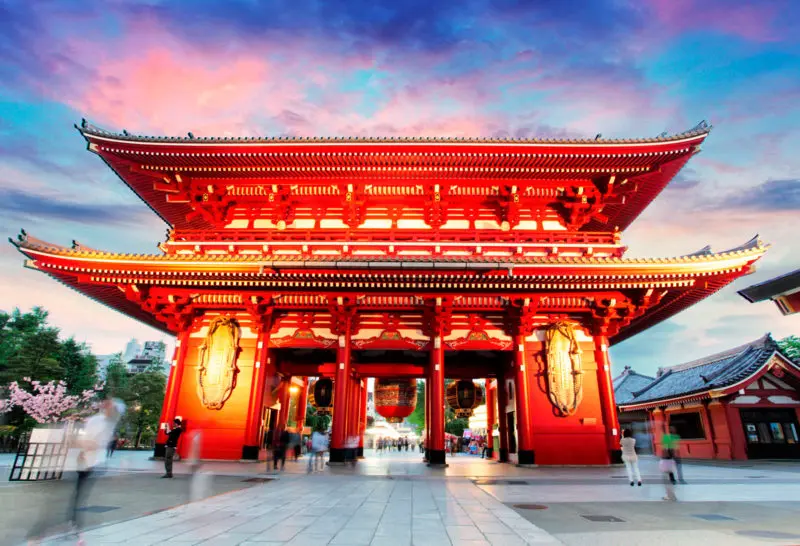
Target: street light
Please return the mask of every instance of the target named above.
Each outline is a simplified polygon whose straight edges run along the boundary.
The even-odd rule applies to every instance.
[[[299,392],[299,387],[295,385],[291,385],[293,386],[290,386],[289,391],[290,393],[295,394]]]

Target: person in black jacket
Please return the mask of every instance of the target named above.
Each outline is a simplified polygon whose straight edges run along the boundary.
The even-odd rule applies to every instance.
[[[278,470],[278,463],[280,460],[280,470],[283,471],[285,467],[286,457],[286,451],[290,442],[290,435],[288,431],[284,429],[279,435],[279,439],[273,453],[274,470]]]
[[[174,421],[174,427],[170,428],[167,424],[165,430],[167,437],[165,449],[165,457],[164,461],[165,467],[165,474],[161,478],[173,478],[173,464],[175,452],[179,438],[183,430],[181,426],[181,420],[176,418]]]

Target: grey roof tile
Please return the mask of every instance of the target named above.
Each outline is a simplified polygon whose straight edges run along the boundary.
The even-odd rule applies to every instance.
[[[626,377],[619,376],[619,387],[615,379],[616,401],[618,405],[627,405],[665,400],[695,394],[700,394],[713,390],[729,387],[757,372],[775,351],[779,351],[778,346],[769,333],[753,342],[701,359],[675,366],[660,369],[659,376],[645,384],[642,380],[631,381],[631,377],[644,377],[630,370]]]

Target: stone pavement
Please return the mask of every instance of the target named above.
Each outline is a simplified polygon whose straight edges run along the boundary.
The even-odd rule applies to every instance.
[[[557,540],[466,480],[419,479],[411,480],[321,474],[308,476],[283,475],[280,479],[242,491],[222,495],[152,515],[91,530],[84,535],[87,544],[192,544],[325,545],[448,545],[452,544],[477,545],[501,544],[508,546],[531,544],[561,544]],[[65,540],[52,540],[46,544],[64,544]]]
[[[334,467],[307,476],[304,462],[288,462],[286,470],[273,481],[126,521],[112,522],[86,531],[86,544],[315,544],[467,545],[474,544],[577,544],[657,546],[661,544],[704,545],[800,544],[800,463],[685,464],[686,485],[678,487],[679,503],[662,502],[663,488],[654,459],[642,458],[644,487],[629,487],[623,468],[517,468],[462,455],[450,459],[447,469],[431,469],[420,463],[418,453],[369,454],[355,467]],[[161,465],[143,456],[128,454],[113,462],[109,477],[161,472]],[[265,477],[264,464],[220,463],[206,465],[216,474],[242,478]],[[69,538],[52,540],[47,544],[68,544]]]

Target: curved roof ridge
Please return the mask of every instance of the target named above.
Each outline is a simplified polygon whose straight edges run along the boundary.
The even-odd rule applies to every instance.
[[[712,127],[705,119],[691,129],[670,135],[665,133],[655,137],[606,139],[602,138],[577,138],[569,139],[547,138],[464,137],[362,137],[310,137],[290,136],[256,137],[198,137],[190,132],[184,137],[168,136],[134,135],[125,130],[120,133],[103,129],[92,124],[83,118],[80,124],[75,124],[75,128],[85,135],[111,138],[135,142],[196,143],[250,143],[254,144],[293,143],[348,143],[352,142],[365,143],[488,143],[527,144],[608,144],[619,145],[649,143],[665,143],[708,134]]]
[[[680,364],[660,368],[666,372],[669,371],[675,372],[682,371],[714,363],[743,353],[751,349],[760,348],[766,345],[772,339],[770,332],[757,339],[741,345],[710,355],[694,360]],[[714,377],[709,377],[710,381]]]

